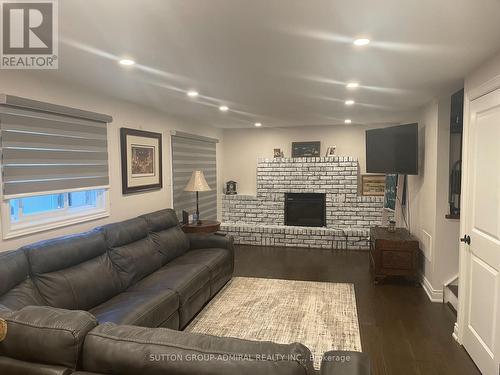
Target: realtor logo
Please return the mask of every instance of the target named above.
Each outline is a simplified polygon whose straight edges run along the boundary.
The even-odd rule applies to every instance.
[[[57,0],[34,0],[28,1],[11,0],[9,1],[0,1],[0,15],[1,25],[0,30],[1,34],[0,41],[0,68],[5,69],[58,69],[58,33]]]

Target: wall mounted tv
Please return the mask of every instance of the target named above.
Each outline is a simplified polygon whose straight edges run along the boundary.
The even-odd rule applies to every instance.
[[[418,124],[412,124],[369,130],[366,131],[366,169],[368,173],[402,174],[407,175],[418,175]]]

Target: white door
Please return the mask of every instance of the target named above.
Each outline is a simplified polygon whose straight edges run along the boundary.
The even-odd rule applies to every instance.
[[[466,130],[465,164],[466,168],[464,182],[466,184],[464,217],[466,233],[470,238],[470,245],[466,245],[467,250],[465,284],[464,326],[463,344],[476,364],[484,375],[499,375],[500,351],[500,190],[500,89],[470,102],[470,121]]]

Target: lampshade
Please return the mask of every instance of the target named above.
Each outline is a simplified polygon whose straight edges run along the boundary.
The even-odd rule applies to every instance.
[[[184,191],[195,192],[208,191],[212,190],[206,181],[206,180],[204,176],[203,171],[198,170],[194,171],[193,171],[192,175],[188,183],[184,189]]]

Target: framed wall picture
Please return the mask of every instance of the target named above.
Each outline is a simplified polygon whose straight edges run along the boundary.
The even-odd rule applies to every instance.
[[[324,156],[329,157],[334,157],[336,153],[336,146],[329,146],[327,149],[326,155]]]
[[[284,157],[284,153],[281,149],[277,148],[276,148],[273,150],[273,154],[274,158],[282,158]]]
[[[125,194],[150,190],[162,189],[162,137],[160,133],[156,133],[133,129],[125,128],[120,128],[122,175],[122,192]]]
[[[319,157],[320,155],[321,144],[320,141],[313,141],[309,142],[292,142],[292,158],[301,157]]]
[[[376,175],[366,174],[361,176],[361,194],[364,196],[384,196],[385,192],[386,184],[386,175]]]

